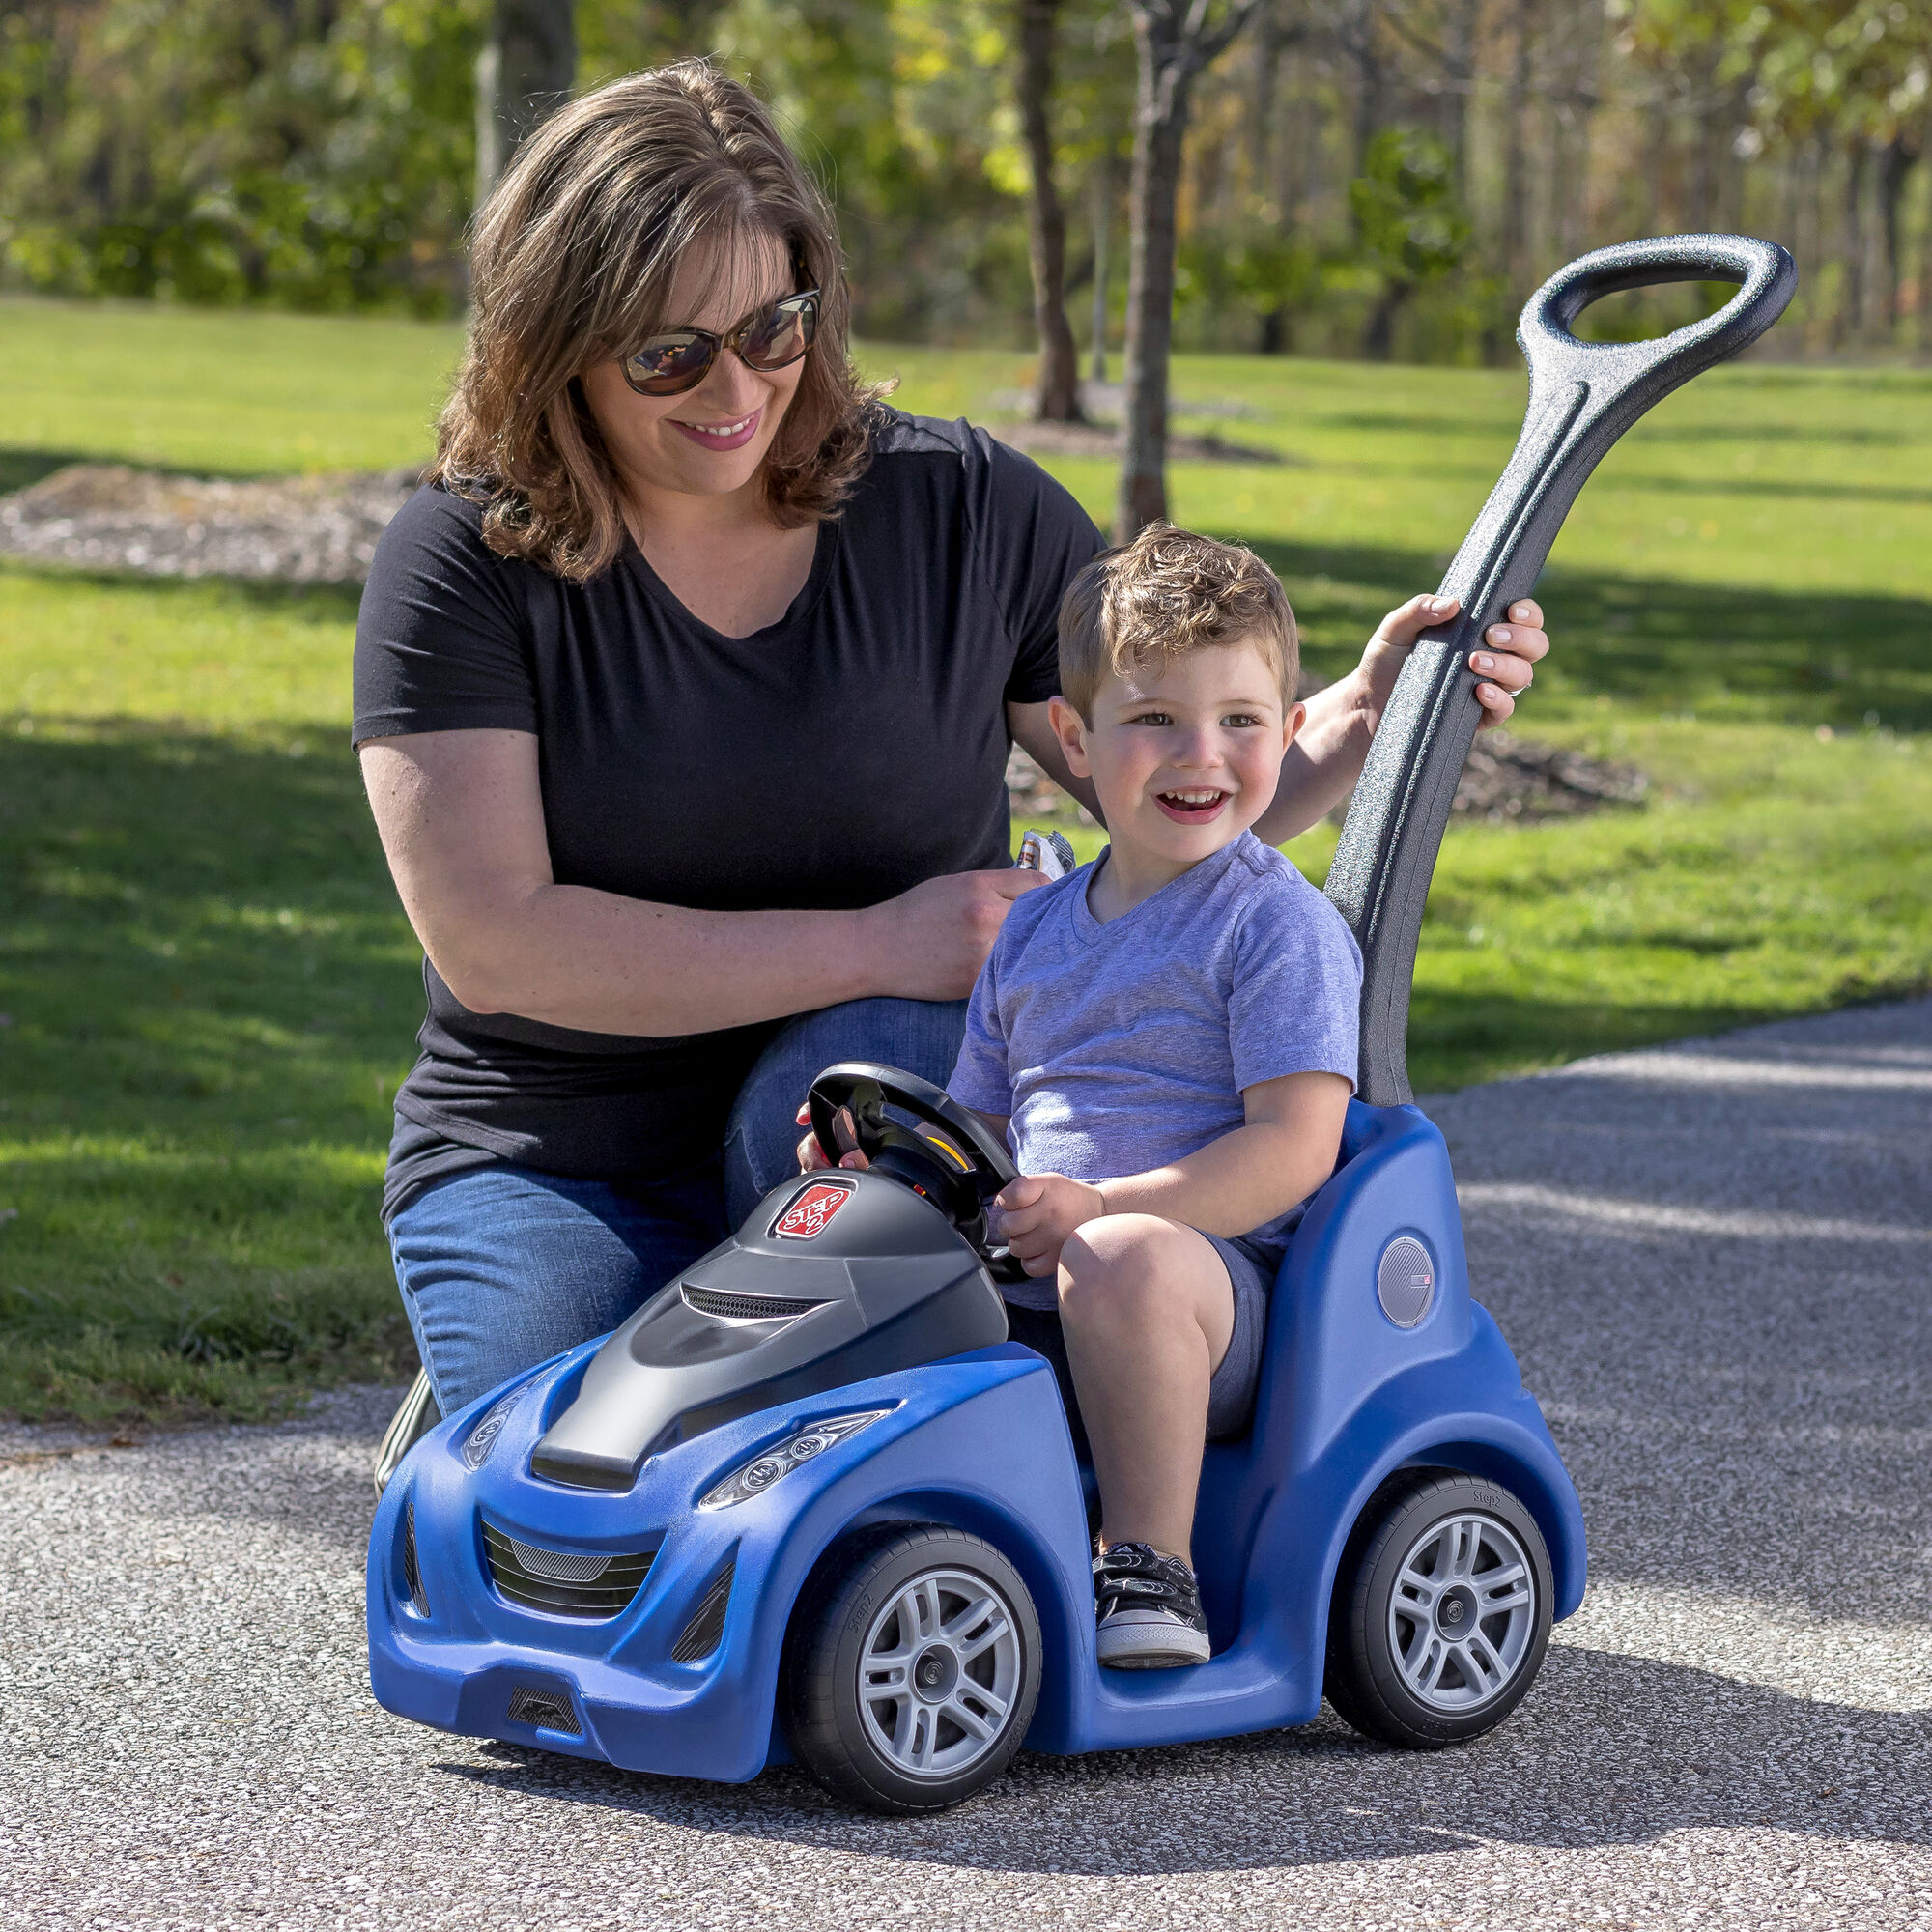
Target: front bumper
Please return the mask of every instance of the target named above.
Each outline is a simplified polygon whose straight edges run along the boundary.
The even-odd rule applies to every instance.
[[[412,1450],[384,1495],[372,1530],[367,1582],[371,1682],[378,1700],[391,1712],[450,1732],[518,1741],[642,1771],[741,1782],[756,1776],[770,1758],[780,1659],[792,1607],[818,1556],[854,1520],[940,1514],[992,1536],[1023,1569],[1049,1628],[1053,1601],[1077,1602],[1085,1591],[1085,1520],[1076,1466],[1050,1370],[1032,1352],[1007,1345],[880,1378],[733,1421],[650,1460],[628,1493],[571,1489],[530,1475],[528,1453],[571,1390],[590,1344],[531,1376],[480,1469],[466,1466],[461,1446],[501,1393],[450,1419]],[[494,1585],[481,1537],[483,1523],[546,1549],[655,1553],[637,1596],[614,1617],[563,1616],[513,1603]],[[759,1494],[723,1510],[696,1507],[720,1479],[802,1425],[866,1407],[890,1411]],[[691,1655],[693,1626],[719,1638],[706,1654]]]

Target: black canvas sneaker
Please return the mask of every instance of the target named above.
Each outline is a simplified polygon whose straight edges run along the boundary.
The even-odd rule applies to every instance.
[[[1101,1664],[1117,1668],[1166,1668],[1206,1662],[1211,1654],[1195,1574],[1186,1563],[1162,1554],[1143,1543],[1116,1544],[1094,1561],[1097,1654]]]

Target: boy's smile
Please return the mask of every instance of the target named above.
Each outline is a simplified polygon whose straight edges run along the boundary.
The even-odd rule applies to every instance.
[[[1114,918],[1236,838],[1260,817],[1273,798],[1284,754],[1303,718],[1302,705],[1285,706],[1276,672],[1259,648],[1243,642],[1191,651],[1164,668],[1106,677],[1094,696],[1091,724],[1063,698],[1054,698],[1050,716],[1074,774],[1092,779],[1108,826],[1112,854],[1089,899],[1097,917]]]
[[[1231,794],[1217,789],[1194,791],[1172,791],[1156,793],[1154,803],[1170,817],[1180,823],[1209,823],[1220,811]]]

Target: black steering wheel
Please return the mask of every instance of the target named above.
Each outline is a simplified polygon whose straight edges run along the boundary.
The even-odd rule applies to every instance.
[[[849,1122],[852,1138],[873,1171],[889,1175],[938,1206],[1000,1278],[1018,1278],[1024,1271],[1004,1248],[987,1244],[986,1210],[994,1195],[1018,1176],[1006,1148],[972,1112],[953,1101],[943,1090],[909,1072],[874,1063],[847,1062],[826,1068],[813,1082],[808,1097],[809,1118],[820,1149],[835,1167],[849,1149],[838,1142],[835,1123],[842,1113]],[[911,1115],[924,1131],[915,1132],[886,1116],[888,1104]]]

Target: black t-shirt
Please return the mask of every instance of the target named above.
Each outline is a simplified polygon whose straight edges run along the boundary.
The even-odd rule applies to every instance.
[[[1065,586],[1102,541],[1077,501],[1028,459],[968,425],[877,412],[869,466],[838,517],[821,525],[809,581],[779,623],[738,639],[699,622],[671,595],[635,546],[582,586],[486,548],[479,505],[430,487],[406,503],[380,540],[361,605],[355,657],[355,741],[435,730],[499,727],[537,734],[542,799],[554,879],[642,899],[714,910],[851,908],[886,899],[931,876],[1009,863],[1005,701],[1041,702],[1057,690],[1056,615]],[[385,1213],[442,1172],[505,1159],[568,1176],[637,1181],[681,1169],[717,1147],[735,1092],[778,1023],[665,1039],[596,1034],[464,1009],[426,959],[427,1010],[417,1062],[399,1094]]]

